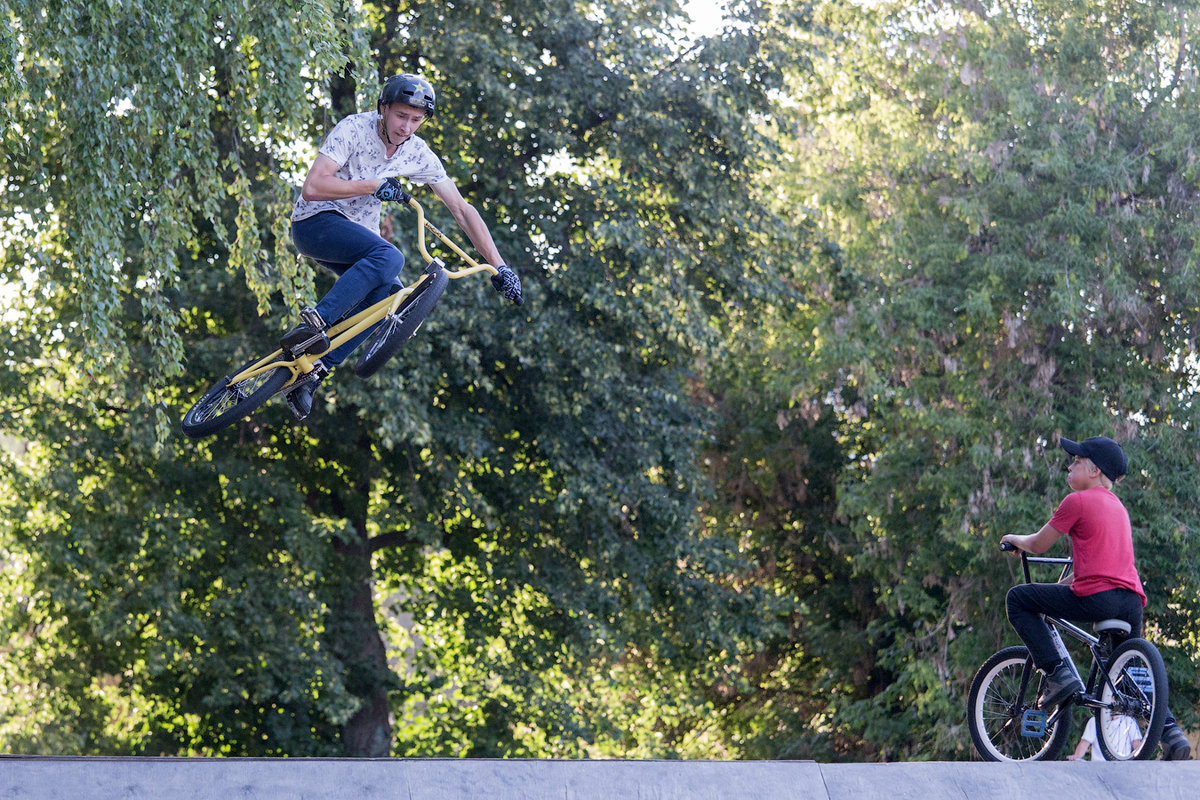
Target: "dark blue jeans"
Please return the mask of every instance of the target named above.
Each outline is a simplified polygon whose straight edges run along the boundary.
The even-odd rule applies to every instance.
[[[292,239],[298,251],[339,275],[334,285],[316,306],[316,310],[327,323],[331,325],[378,302],[403,287],[398,277],[404,263],[404,257],[394,245],[360,225],[332,210],[292,223]],[[373,329],[369,329],[321,359],[331,368],[340,364],[369,336]]]
[[[1048,672],[1046,666],[1056,666],[1060,659],[1050,634],[1050,628],[1040,615],[1047,614],[1077,622],[1095,622],[1106,619],[1122,619],[1131,625],[1130,636],[1141,637],[1143,630],[1143,609],[1140,596],[1128,589],[1113,589],[1082,597],[1076,596],[1066,584],[1019,584],[1009,590],[1006,601],[1007,618],[1030,651],[1036,666]],[[1173,716],[1168,708],[1166,726],[1175,725]]]

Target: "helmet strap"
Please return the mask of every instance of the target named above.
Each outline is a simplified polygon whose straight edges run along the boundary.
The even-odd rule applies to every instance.
[[[390,138],[390,134],[387,129],[386,123],[384,119],[382,110],[383,105],[378,103],[377,112],[379,116],[379,125],[383,138],[387,145],[394,147],[398,147]]]

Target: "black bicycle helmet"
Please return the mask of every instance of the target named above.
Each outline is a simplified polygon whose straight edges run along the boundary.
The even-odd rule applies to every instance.
[[[381,91],[378,102],[378,108],[398,102],[407,105],[424,109],[427,116],[432,117],[435,111],[436,99],[434,89],[428,81],[415,74],[406,73],[389,78],[385,83]]]

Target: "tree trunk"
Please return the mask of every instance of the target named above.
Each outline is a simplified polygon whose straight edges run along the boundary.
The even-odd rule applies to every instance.
[[[394,683],[394,677],[387,666],[385,645],[376,619],[373,599],[371,558],[364,531],[360,530],[360,539],[353,544],[337,544],[335,548],[343,568],[344,583],[341,588],[339,607],[335,609],[331,626],[332,644],[346,671],[345,678],[348,688],[362,703],[359,709],[344,725],[343,737],[347,755],[363,757],[385,757],[390,755],[392,737],[387,689]]]

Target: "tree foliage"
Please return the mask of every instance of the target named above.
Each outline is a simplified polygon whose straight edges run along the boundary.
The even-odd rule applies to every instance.
[[[1119,491],[1133,516],[1140,569],[1150,595],[1149,628],[1171,664],[1173,705],[1190,721],[1196,697],[1194,468],[1197,444],[1193,412],[1196,340],[1194,134],[1197,105],[1193,6],[1054,2],[966,3],[825,4],[819,13],[813,68],[798,75],[793,186],[816,230],[804,305],[784,316],[763,342],[746,347],[755,361],[777,365],[769,384],[779,424],[725,451],[731,500],[744,516],[777,588],[801,605],[790,635],[765,651],[758,689],[744,703],[783,722],[756,728],[766,750],[894,759],[969,756],[962,711],[971,673],[991,651],[1015,638],[1001,612],[1005,590],[1017,579],[1013,564],[996,553],[1001,534],[1038,530],[1065,492],[1056,440],[1104,434],[1122,441],[1134,467]],[[754,384],[733,381],[737,397]]]
[[[965,692],[975,666],[1014,636],[999,610],[1017,570],[995,551],[1001,533],[1039,528],[1067,488],[1057,475],[1056,438],[1109,434],[1124,444],[1134,469],[1119,491],[1132,514],[1152,636],[1169,658],[1174,712],[1190,725],[1197,695],[1195,335],[1195,6],[1066,1],[730,4],[734,23],[721,34],[684,44],[677,2],[279,3],[3,2],[0,35],[1,316],[7,334],[0,363],[0,598],[0,748],[25,752],[271,755],[601,756],[862,759],[968,758]],[[270,344],[332,280],[290,249],[286,218],[298,182],[320,139],[341,116],[373,105],[380,77],[419,70],[438,87],[439,113],[421,129],[523,277],[528,303],[513,309],[478,278],[454,282],[419,335],[369,383],[339,373],[323,384],[317,414],[298,426],[279,402],[219,437],[192,443],[177,435],[177,417],[210,382]],[[396,240],[413,261],[411,213],[393,209]],[[448,227],[430,192],[416,193],[436,223]]]
[[[738,188],[757,176],[770,145],[754,126],[780,76],[754,26],[680,51],[675,3],[508,3],[483,6],[364,5],[365,27],[338,27],[336,6],[306,4],[294,13],[183,4],[146,27],[120,24],[144,8],[64,3],[53,25],[31,6],[15,8],[21,87],[8,106],[31,160],[8,162],[12,227],[5,232],[5,276],[12,282],[29,269],[5,360],[5,428],[30,448],[5,463],[5,482],[19,489],[2,534],[11,572],[6,618],[9,748],[90,753],[554,755],[707,753],[692,733],[711,707],[705,694],[758,625],[753,595],[723,582],[741,563],[718,538],[692,536],[706,482],[696,463],[706,412],[693,395],[698,365],[716,348],[725,304],[757,302],[743,282],[748,242]],[[456,282],[416,340],[371,383],[336,375],[308,426],[295,426],[279,403],[224,436],[191,444],[166,427],[207,384],[278,336],[297,307],[328,287],[328,278],[290,255],[283,221],[291,192],[285,184],[337,117],[373,100],[378,75],[421,70],[439,87],[439,113],[423,130],[469,198],[484,210],[503,253],[521,268],[529,300],[520,312],[502,304],[483,280]],[[65,57],[69,37],[102,41],[79,78]],[[87,125],[72,125],[71,82],[90,88]],[[406,250],[412,217],[398,215],[394,225]],[[148,46],[175,27],[170,49]],[[32,107],[41,97],[56,98],[41,116]]]
[[[11,59],[5,77],[4,279],[25,289],[14,308],[24,318],[38,319],[33,342],[14,341],[20,357],[7,362],[6,385],[21,393],[30,386],[26,408],[57,396],[39,383],[74,379],[54,374],[46,361],[64,361],[95,388],[85,404],[136,410],[162,403],[165,388],[180,378],[183,359],[181,309],[175,292],[185,269],[207,268],[218,258],[245,274],[247,285],[262,302],[277,287],[290,288],[298,279],[294,260],[263,248],[279,231],[290,192],[276,174],[288,164],[285,147],[308,120],[317,75],[342,68],[353,45],[352,21],[336,3],[295,3],[291,5],[174,3],[165,8],[140,2],[42,4],[11,1],[4,12]],[[252,184],[265,200],[261,218],[249,202]],[[160,439],[169,421],[161,407],[155,420]]]
[[[342,70],[355,49],[353,21],[336,3],[259,4],[11,3],[5,5],[3,221],[0,225],[7,333],[0,376],[0,427],[23,443],[24,456],[5,459],[5,483],[19,489],[5,520],[4,550],[10,565],[5,625],[7,746],[41,752],[278,752],[279,730],[318,716],[317,705],[348,707],[338,666],[316,653],[317,666],[278,686],[319,637],[320,606],[310,554],[277,543],[301,527],[296,516],[275,513],[256,523],[254,496],[274,502],[287,491],[265,487],[239,463],[221,468],[176,458],[168,401],[179,397],[187,332],[212,321],[206,309],[197,309],[195,289],[237,277],[241,298],[227,310],[251,320],[273,290],[307,282],[278,236],[291,192],[277,174],[288,166],[288,140],[310,122],[309,98],[331,70]],[[337,736],[336,725],[316,722],[312,736],[324,743]]]

